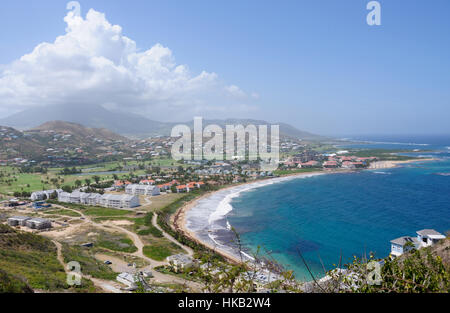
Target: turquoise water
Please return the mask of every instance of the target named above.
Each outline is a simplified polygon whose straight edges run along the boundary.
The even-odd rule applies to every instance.
[[[433,228],[443,233],[450,230],[450,176],[444,175],[450,171],[450,140],[438,144],[434,142],[426,147],[420,145],[418,149],[435,149],[432,155],[441,159],[439,161],[415,163],[392,169],[368,170],[354,173],[322,175],[303,179],[297,179],[267,186],[245,192],[231,202],[233,210],[227,217],[229,222],[241,235],[242,242],[246,248],[255,251],[259,246],[287,268],[295,271],[297,278],[304,280],[312,280],[299,256],[299,250],[316,276],[324,276],[322,262],[327,270],[338,264],[341,254],[344,262],[350,261],[353,255],[361,256],[365,253],[374,252],[376,256],[382,258],[390,253],[390,240],[405,235],[415,235],[416,231],[425,228]],[[386,138],[381,145],[386,145]],[[396,148],[400,141],[396,141]]]

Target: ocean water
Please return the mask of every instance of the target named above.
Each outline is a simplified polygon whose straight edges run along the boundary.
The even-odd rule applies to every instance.
[[[259,247],[262,254],[269,255],[286,268],[294,271],[298,279],[308,281],[312,279],[299,255],[301,253],[314,274],[319,277],[324,276],[324,268],[328,270],[338,265],[341,257],[343,263],[350,262],[354,255],[359,256],[373,252],[378,258],[386,257],[390,251],[390,240],[405,235],[415,235],[416,231],[425,228],[432,228],[443,233],[450,230],[450,137],[441,136],[437,137],[407,138],[354,138],[372,142],[367,148],[415,149],[432,150],[425,153],[418,152],[414,155],[434,156],[438,161],[410,163],[398,168],[313,176],[300,179],[290,179],[273,184],[242,190],[225,201],[227,208],[223,213],[224,219],[217,219],[220,231],[209,230],[210,235],[216,236],[216,241],[225,246],[230,239],[225,235],[225,229],[232,225],[240,235],[241,240],[248,254],[255,253]],[[208,204],[212,213],[216,206],[210,202]]]

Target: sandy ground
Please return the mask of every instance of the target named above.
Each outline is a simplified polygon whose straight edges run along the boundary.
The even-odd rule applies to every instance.
[[[436,159],[428,158],[426,159],[415,160],[397,161],[380,161],[372,162],[368,168],[369,169],[381,169],[394,168],[400,166],[401,164],[405,164],[418,162],[427,161],[433,161]]]

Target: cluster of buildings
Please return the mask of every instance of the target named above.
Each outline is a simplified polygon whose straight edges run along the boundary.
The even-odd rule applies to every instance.
[[[184,185],[179,185],[175,187],[177,192],[178,193],[189,192],[195,189],[198,189],[204,186],[204,182],[190,182]]]
[[[23,226],[27,227],[31,229],[35,229],[39,230],[51,228],[51,221],[47,219],[39,218],[34,218],[23,216],[14,216],[7,219],[8,225],[15,227],[16,226]]]
[[[327,169],[338,168],[355,169],[360,168],[364,168],[368,166],[370,162],[378,160],[376,157],[368,157],[346,156],[334,154],[322,154],[320,155],[315,152],[307,151],[303,153],[295,156],[284,162],[285,165],[290,167],[307,168],[323,168]]]
[[[409,251],[413,249],[418,249],[431,246],[435,244],[439,241],[446,238],[446,236],[438,232],[433,229],[425,229],[416,231],[417,235],[416,237],[406,236],[400,237],[391,241],[391,255],[395,257],[402,255],[404,253]]]
[[[140,206],[140,201],[138,195],[120,194],[106,194],[102,195],[97,193],[86,193],[78,191],[71,192],[73,193],[62,192],[58,194],[58,202],[80,204],[92,206],[100,206],[110,208],[131,208],[135,207]]]

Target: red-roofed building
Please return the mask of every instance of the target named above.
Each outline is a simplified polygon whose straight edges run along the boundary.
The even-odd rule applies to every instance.
[[[300,168],[310,168],[319,166],[320,163],[316,161],[312,160],[304,163],[299,163],[298,166]]]
[[[342,163],[341,167],[344,168],[352,169],[356,167],[355,166],[352,162],[346,161]]]
[[[335,161],[326,161],[325,163],[324,161],[323,167],[326,168],[336,168],[338,167],[338,163]]]
[[[156,180],[150,180],[144,179],[146,180],[142,180],[141,179],[140,184],[153,185],[154,185],[155,181]]]
[[[185,185],[178,185],[180,186],[176,186],[177,193],[188,192],[188,187]]]

